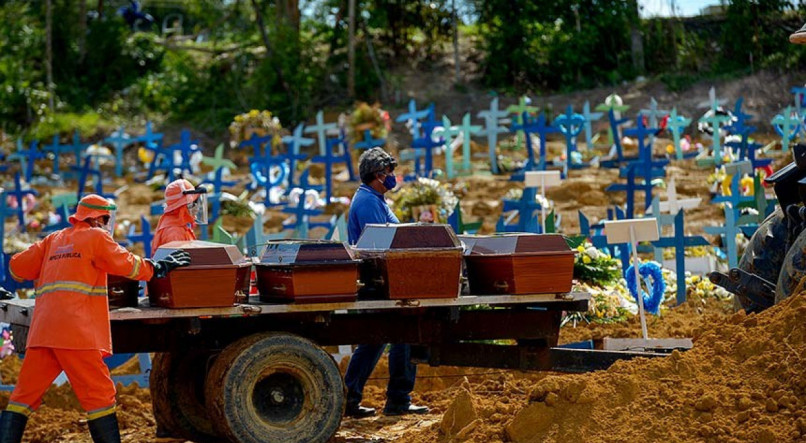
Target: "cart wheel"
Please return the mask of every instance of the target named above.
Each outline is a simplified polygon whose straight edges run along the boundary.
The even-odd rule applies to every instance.
[[[333,436],[339,427],[345,406],[345,388],[338,368],[332,357],[316,344],[299,336],[283,333],[269,333],[248,336],[226,347],[211,368],[205,383],[205,396],[210,416],[217,427],[230,441],[239,443],[276,441],[289,442],[326,442]]]
[[[198,442],[209,442],[220,441],[220,437],[214,428],[205,408],[204,393],[204,381],[211,361],[217,355],[211,350],[193,350],[185,352],[156,353],[152,363],[152,369],[149,379],[153,410],[158,429],[167,433],[172,437],[179,437]]]
[[[738,264],[739,268],[749,273],[755,274],[764,279],[771,282],[776,282],[783,265],[786,252],[787,224],[782,211],[778,208],[763,221],[751,238]],[[770,299],[763,304],[757,304],[745,296],[736,295],[736,299],[741,303],[741,307],[748,313],[759,312],[772,306],[776,300]]]

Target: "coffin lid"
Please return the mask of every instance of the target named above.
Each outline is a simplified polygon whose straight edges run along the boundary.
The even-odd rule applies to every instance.
[[[465,247],[465,255],[473,256],[492,255],[517,255],[574,254],[562,235],[556,234],[507,233],[509,234],[484,235],[473,235],[459,236]]]
[[[173,252],[180,249],[189,253],[191,258],[191,264],[186,268],[193,268],[199,266],[221,266],[242,265],[249,262],[241,253],[235,245],[228,245],[196,240],[191,241],[178,241],[166,243],[158,248],[153,257],[154,260],[159,260],[166,257]]]
[[[340,262],[352,262],[353,258],[344,243],[336,241],[322,240],[280,240],[268,242],[258,264],[284,265],[293,265],[318,264]]]
[[[460,248],[461,244],[450,225],[444,224],[416,223],[409,223],[405,224],[367,224],[355,247],[356,249],[373,250],[406,249],[452,248]]]

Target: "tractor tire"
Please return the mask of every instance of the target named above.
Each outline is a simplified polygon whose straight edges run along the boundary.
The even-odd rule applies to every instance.
[[[205,385],[205,399],[211,418],[223,435],[232,442],[244,443],[275,442],[326,442],[336,433],[344,413],[346,393],[341,375],[333,358],[313,342],[295,335],[283,333],[263,333],[246,337],[227,346],[210,369]]]
[[[221,437],[215,429],[206,411],[204,396],[204,384],[210,360],[216,357],[216,352],[206,350],[192,350],[166,353],[156,353],[152,362],[152,369],[149,380],[154,417],[159,431],[171,437],[178,437],[200,443],[221,441]]]
[[[751,238],[738,264],[739,268],[771,282],[776,282],[783,265],[786,253],[787,225],[786,219],[781,209],[777,208],[774,212],[763,221]],[[775,303],[774,299],[765,299],[763,303],[757,303],[742,295],[735,295],[736,298],[747,313],[758,313],[770,307]]]
[[[779,303],[792,295],[796,290],[806,276],[806,229],[798,235],[798,236],[787,252],[784,261],[783,265],[777,280],[775,299],[775,303]],[[801,290],[805,288],[801,285]]]

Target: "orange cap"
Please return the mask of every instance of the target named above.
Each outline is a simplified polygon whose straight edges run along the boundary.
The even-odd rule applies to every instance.
[[[111,211],[116,210],[116,205],[111,201],[96,194],[89,194],[81,199],[78,203],[76,213],[69,217],[68,220],[71,224],[91,218],[95,218],[103,216],[111,216]]]
[[[185,191],[192,191],[196,188],[187,180],[183,179],[179,179],[172,182],[166,187],[165,194],[165,213],[170,212],[184,206],[188,205],[198,199],[199,195],[197,194],[184,194]]]

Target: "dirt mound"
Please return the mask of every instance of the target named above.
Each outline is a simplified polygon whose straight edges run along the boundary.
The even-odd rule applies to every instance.
[[[693,349],[686,353],[675,352],[667,358],[619,362],[608,370],[580,375],[547,376],[524,392],[525,385],[505,384],[501,392],[494,396],[471,387],[471,401],[478,412],[502,404],[501,411],[490,414],[480,413],[479,423],[467,431],[462,440],[483,442],[498,441],[530,442],[575,441],[794,441],[806,436],[806,325],[806,294],[801,294],[759,315],[738,313],[710,325],[702,332]],[[424,430],[399,440],[420,442],[446,441],[455,436],[434,424]],[[453,389],[455,409],[468,402],[458,387]],[[514,402],[518,407],[506,414],[507,405]]]

